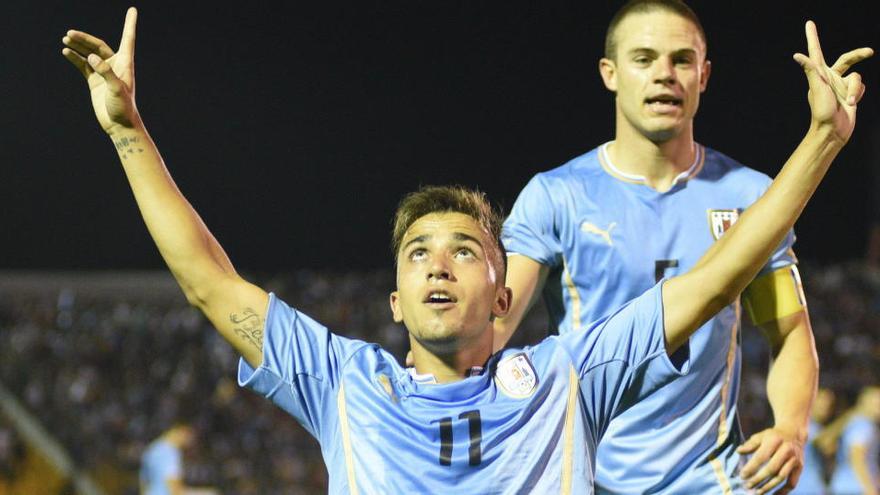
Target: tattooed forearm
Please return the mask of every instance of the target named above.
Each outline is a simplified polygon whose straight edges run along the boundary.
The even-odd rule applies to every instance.
[[[143,153],[142,137],[136,136],[131,137],[123,137],[112,140],[121,158],[124,160],[136,153]]]
[[[265,319],[261,318],[252,308],[246,308],[240,313],[230,313],[229,318],[233,325],[233,331],[243,340],[247,342],[260,351],[262,351],[263,336],[265,323]]]

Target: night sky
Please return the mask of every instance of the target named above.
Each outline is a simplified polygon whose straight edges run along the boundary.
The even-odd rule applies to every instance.
[[[342,270],[390,267],[389,219],[401,195],[423,184],[458,183],[480,187],[507,210],[529,178],[613,138],[613,101],[596,72],[607,23],[619,2],[427,1],[385,1],[379,2],[189,2],[140,2],[136,59],[138,108],[177,182],[242,272],[304,268]],[[2,197],[0,269],[151,269],[163,266],[136,209],[113,148],[93,116],[84,80],[61,55],[61,38],[69,27],[92,32],[117,47],[127,2],[5,2],[2,23],[5,38],[0,62]],[[880,49],[880,25],[866,10],[873,2],[749,2],[693,2],[708,34],[713,73],[695,124],[697,140],[773,176],[803,135],[809,122],[805,78],[790,54],[805,49],[803,22],[816,19],[829,66],[843,50],[868,45]],[[868,86],[855,134],[796,228],[801,260],[834,261],[862,256],[872,213],[880,137],[880,58],[859,67]]]

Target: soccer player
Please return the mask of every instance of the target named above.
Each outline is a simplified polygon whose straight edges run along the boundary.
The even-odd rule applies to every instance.
[[[807,441],[804,452],[803,470],[796,486],[790,495],[822,495],[827,493],[823,454],[821,450],[814,442],[822,430],[823,426],[827,424],[834,412],[835,394],[830,388],[819,388],[811,409],[811,415],[809,423]]]
[[[522,190],[504,227],[502,239],[509,254],[508,284],[514,295],[509,315],[496,321],[496,350],[503,347],[541,293],[558,334],[587,329],[586,324],[607,314],[664,278],[687,272],[764,191],[771,179],[694,140],[694,118],[711,72],[705,35],[696,14],[679,0],[636,0],[626,3],[611,20],[599,71],[606,87],[615,95],[616,114],[615,139],[550,171],[537,174]],[[597,453],[597,491],[627,493],[729,493],[770,482],[792,487],[800,472],[810,406],[816,386],[818,366],[812,334],[792,246],[794,235],[788,234],[742,296],[745,309],[764,332],[775,356],[767,380],[767,393],[774,415],[775,425],[754,435],[737,450],[742,440],[736,410],[740,376],[740,304],[735,300],[701,328],[673,360],[691,359],[688,376],[653,394],[613,420]],[[753,455],[740,472],[740,454]]]
[[[838,495],[880,495],[880,449],[880,390],[880,386],[871,386],[862,390],[850,417],[844,428],[838,444],[835,469],[830,482],[831,493]]]
[[[852,64],[872,54],[869,49],[850,51],[834,69],[825,66],[814,24],[807,24],[808,56],[796,54],[811,87],[811,124],[806,136],[764,196],[687,274],[664,281],[592,325],[590,330],[549,338],[535,347],[493,354],[492,319],[508,313],[512,292],[504,286],[505,268],[499,218],[481,194],[456,187],[429,187],[404,198],[396,214],[393,241],[397,264],[397,288],[389,297],[393,318],[407,326],[416,367],[409,372],[379,346],[341,337],[241,277],[203,222],[175,185],[141,119],[134,100],[134,53],[136,10],[130,8],[117,53],[95,36],[71,29],[63,39],[63,54],[86,77],[98,122],[113,141],[147,227],[169,267],[190,302],[198,307],[241,355],[239,382],[268,398],[295,417],[321,444],[332,493],[592,493],[594,451],[611,418],[685,371],[673,365],[667,355],[683,345],[693,330],[736,298],[790,228],[853,129],[857,103],[865,91],[857,73],[842,76]]]
[[[189,487],[184,484],[183,477],[183,469],[182,452],[192,446],[195,441],[195,429],[187,423],[176,423],[150,444],[141,457],[140,479],[141,491],[142,495],[216,495],[216,491],[207,487]]]

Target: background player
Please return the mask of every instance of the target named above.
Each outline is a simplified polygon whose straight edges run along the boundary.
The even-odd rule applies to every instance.
[[[848,419],[845,425],[837,447],[836,463],[830,483],[831,494],[840,495],[876,495],[880,493],[880,426],[880,386],[871,386],[862,390],[854,408],[846,414]]]
[[[189,423],[180,422],[173,425],[149,445],[142,456],[140,473],[141,493],[145,495],[217,495],[216,491],[207,487],[189,487],[184,484],[183,452],[192,447],[196,440],[196,431]]]
[[[822,495],[827,493],[825,478],[825,462],[823,452],[814,442],[824,427],[834,415],[835,395],[832,389],[826,388],[818,388],[811,410],[811,415],[809,423],[807,443],[804,450],[804,457],[803,470],[796,487],[790,494],[811,495]]]
[[[402,369],[393,357],[373,345],[340,337],[239,277],[221,247],[174,184],[142,122],[134,101],[134,50],[136,11],[130,8],[118,54],[99,39],[80,31],[68,31],[62,54],[86,76],[98,122],[113,141],[149,231],[190,302],[199,307],[243,357],[239,379],[286,409],[320,440],[329,470],[331,491],[383,492],[460,490],[485,493],[511,490],[591,492],[593,450],[611,417],[679,374],[666,355],[681,346],[702,323],[737,297],[794,222],[832,161],[852,133],[856,105],[865,90],[857,74],[841,77],[851,64],[872,54],[866,49],[849,52],[834,72],[824,64],[813,24],[807,26],[809,56],[796,55],[809,77],[813,117],[809,132],[764,197],[686,274],[657,286],[595,325],[596,330],[552,338],[523,352],[512,350],[493,356],[492,318],[507,314],[511,291],[504,286],[504,254],[498,242],[499,224],[480,195],[454,188],[433,188],[407,197],[397,212],[394,239],[398,263],[397,286],[390,299],[394,319],[406,323],[416,365],[413,374]]]
[[[694,118],[711,73],[705,34],[693,10],[677,0],[634,0],[623,6],[610,22],[599,70],[607,88],[615,94],[616,121],[615,139],[551,171],[537,174],[522,191],[504,227],[503,241],[510,255],[507,283],[515,295],[509,316],[496,321],[496,348],[502,348],[542,291],[554,326],[562,334],[580,329],[652,286],[660,278],[686,272],[765,189],[770,179],[694,141]],[[743,301],[754,322],[764,330],[774,355],[766,386],[776,424],[754,435],[737,451],[742,440],[736,413],[740,374],[740,309],[738,301],[723,310],[690,339],[691,373],[614,419],[598,452],[597,490],[628,493],[725,493],[772,480],[792,486],[800,471],[811,400],[816,386],[818,366],[813,339],[789,234],[744,294]],[[738,476],[740,453],[753,453],[752,458]],[[783,469],[789,476],[775,479]]]

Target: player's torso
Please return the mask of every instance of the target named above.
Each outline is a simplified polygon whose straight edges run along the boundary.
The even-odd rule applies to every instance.
[[[876,485],[880,485],[880,466],[878,466],[878,458],[880,458],[880,429],[870,420],[863,416],[856,416],[844,430],[840,444],[837,451],[835,470],[832,476],[829,488],[832,493],[860,493],[862,486],[850,456],[853,445],[857,443],[865,447],[868,471],[869,475]],[[849,433],[853,429],[861,430],[862,434],[854,436]]]
[[[762,187],[748,175],[743,185],[720,156],[709,150],[705,160],[697,164],[692,177],[675,185],[668,193],[659,193],[642,184],[628,182],[610,174],[596,153],[553,188],[554,194],[560,194],[572,218],[559,230],[565,264],[550,276],[544,292],[552,315],[557,316],[560,332],[575,330],[606,314],[653,286],[661,278],[683,274],[693,266],[713,243],[760,194]],[[708,461],[705,454],[730,439],[736,424],[734,413],[739,380],[738,303],[724,309],[692,336],[689,342],[690,373],[643,400],[613,420],[601,443],[597,460],[600,480],[606,474],[625,492],[636,492],[662,485],[675,469],[701,469],[713,488],[718,488],[718,475],[725,479],[736,459],[730,445],[727,449],[729,459]]]
[[[501,360],[493,380],[489,371],[453,384],[420,384],[398,368],[376,362],[374,366],[346,372],[342,382],[344,389],[338,400],[339,428],[329,433],[333,438],[322,438],[324,455],[331,472],[331,493],[344,493],[354,483],[359,493],[449,493],[450,486],[462,493],[557,493],[566,486],[579,493],[591,493],[593,441],[586,436],[583,410],[577,394],[577,380],[570,382],[564,356],[536,357],[529,351],[521,357]]]

